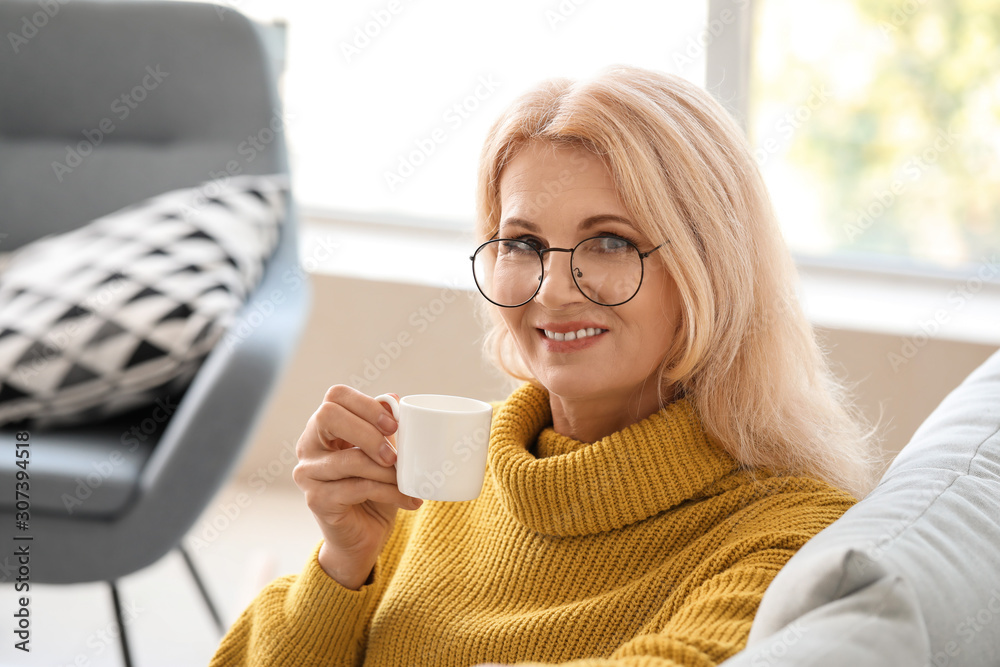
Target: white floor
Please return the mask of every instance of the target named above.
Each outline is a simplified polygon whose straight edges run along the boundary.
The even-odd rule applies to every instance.
[[[296,486],[273,484],[262,489],[234,484],[222,490],[184,540],[227,626],[234,621],[260,588],[276,576],[300,571],[321,536]],[[12,615],[17,603],[11,585],[0,588],[0,617],[7,620],[1,624],[0,665],[59,667],[117,667],[124,664],[117,635],[109,587],[103,583],[66,586],[31,585],[31,653],[15,650]],[[173,552],[148,568],[120,580],[120,591],[134,667],[181,667],[206,665],[221,639],[178,552]]]

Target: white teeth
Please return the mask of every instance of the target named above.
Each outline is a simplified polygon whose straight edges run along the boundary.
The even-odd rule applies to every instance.
[[[585,328],[574,332],[558,333],[547,330],[543,330],[546,337],[558,341],[570,341],[585,337],[592,336],[602,333],[607,330],[597,328]]]

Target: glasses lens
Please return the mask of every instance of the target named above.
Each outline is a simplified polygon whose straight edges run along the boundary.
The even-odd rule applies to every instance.
[[[492,302],[502,306],[518,306],[530,300],[534,295],[540,283],[542,275],[542,261],[535,248],[526,242],[504,239],[498,239],[486,243],[478,249],[473,259],[475,281],[482,294]]]
[[[576,283],[585,296],[597,303],[610,306],[624,303],[633,297],[638,290],[642,279],[642,262],[638,249],[629,241],[616,237],[597,237],[585,241],[576,248],[573,255],[573,273]]]

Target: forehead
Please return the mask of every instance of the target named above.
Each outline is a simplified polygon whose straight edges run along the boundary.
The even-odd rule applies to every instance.
[[[511,206],[524,207],[527,203],[531,209],[540,209],[553,200],[584,197],[611,200],[618,200],[612,176],[602,160],[592,152],[582,147],[557,144],[545,141],[531,141],[523,147],[506,166],[501,174],[499,185],[501,205],[506,215]]]

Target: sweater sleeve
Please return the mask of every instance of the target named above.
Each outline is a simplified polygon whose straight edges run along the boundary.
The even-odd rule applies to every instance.
[[[640,634],[621,646],[608,659],[583,659],[562,663],[562,667],[714,667],[738,652],[745,646],[754,615],[766,589],[778,570],[769,564],[769,555],[761,553],[761,558],[751,558],[704,582],[672,616],[660,631]],[[543,667],[543,663],[518,663],[518,667]]]
[[[765,591],[782,565],[795,552],[782,549],[771,549],[753,554],[726,570],[705,581],[690,594],[682,606],[675,610],[659,633],[637,636],[614,652],[612,664],[621,667],[640,664],[661,667],[713,667],[744,648],[755,615]]]
[[[301,573],[276,579],[262,590],[229,629],[210,663],[210,667],[344,666],[362,664],[370,621],[399,559],[399,555],[406,538],[409,513],[399,513],[394,531],[376,564],[369,582],[356,591],[343,586],[327,575],[318,562],[320,541]]]
[[[814,535],[838,518],[855,501],[836,494],[814,503],[807,502],[796,507],[785,507],[781,515],[784,525],[777,529],[771,521],[751,522],[757,525],[741,526],[742,538],[733,547],[739,552],[741,544],[754,543],[756,547],[735,558],[716,553],[707,560],[701,572],[710,574],[693,577],[678,590],[679,604],[666,606],[645,631],[623,644],[606,659],[583,659],[562,663],[563,667],[714,667],[737,653],[745,647],[753,620],[767,587],[787,561]],[[533,663],[519,663],[519,667],[542,667]],[[717,567],[720,561],[728,563],[723,567]]]

